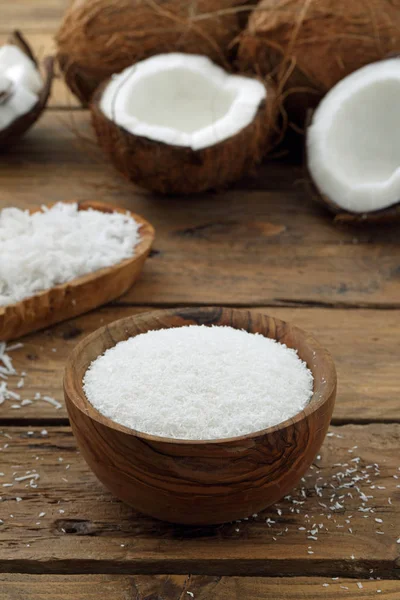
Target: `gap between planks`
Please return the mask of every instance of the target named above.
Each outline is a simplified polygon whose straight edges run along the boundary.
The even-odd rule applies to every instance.
[[[328,302],[303,299],[296,300],[280,298],[273,298],[269,300],[268,309],[283,308],[297,308],[308,309],[321,308],[343,310],[400,310],[400,302],[397,304],[383,302],[374,304],[368,303],[364,303]],[[197,307],[217,306],[216,304],[204,302],[191,302],[189,303],[181,302],[170,303],[153,301],[152,304],[155,309],[186,307],[188,306]],[[247,308],[265,310],[265,306],[261,308],[259,302],[252,303],[251,302],[236,303],[227,301],[223,306],[231,308]],[[133,300],[117,300],[112,305],[122,307],[140,307],[142,303],[137,303]]]

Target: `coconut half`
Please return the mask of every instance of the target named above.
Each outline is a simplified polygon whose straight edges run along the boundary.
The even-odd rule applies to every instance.
[[[45,77],[43,81],[36,61],[29,46],[19,32],[14,32],[7,43],[0,48],[0,148],[7,146],[29,129],[38,118],[45,107],[50,93],[53,76],[53,59],[47,58],[44,62]]]
[[[182,52],[205,55],[217,63],[227,67],[232,43],[241,30],[241,17],[246,13],[236,8],[250,0],[112,0],[73,0],[67,9],[56,37],[58,52],[57,57],[67,83],[71,90],[82,102],[87,103],[98,86],[112,75],[121,71],[131,65],[154,55],[169,52]]]
[[[334,211],[366,216],[370,215],[377,216],[400,202],[400,113],[399,109],[400,85],[400,58],[392,58],[368,65],[347,77],[334,87],[324,98],[315,112],[307,132],[307,161],[310,174],[323,199]]]
[[[223,186],[247,173],[261,158],[268,148],[274,125],[274,94],[271,88],[253,78],[231,75],[205,57],[178,53],[171,53],[152,57],[128,68],[104,84],[96,93],[91,106],[93,124],[100,144],[120,171],[140,186],[162,193],[190,193]]]

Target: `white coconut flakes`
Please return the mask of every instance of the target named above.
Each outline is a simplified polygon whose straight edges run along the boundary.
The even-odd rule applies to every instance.
[[[239,436],[279,424],[301,412],[309,402],[313,392],[313,375],[295,351],[269,338],[228,327],[185,326],[148,332],[118,343],[92,362],[84,377],[84,390],[88,399],[98,411],[118,423],[139,431],[169,438],[206,440]]]
[[[110,213],[93,210],[79,210],[77,203],[58,203],[49,209],[44,206],[42,212],[31,213],[15,208],[7,208],[0,212],[0,306],[6,306],[20,301],[35,294],[105,267],[110,267],[134,255],[135,247],[140,240],[139,230],[140,226],[130,215],[116,212]]]

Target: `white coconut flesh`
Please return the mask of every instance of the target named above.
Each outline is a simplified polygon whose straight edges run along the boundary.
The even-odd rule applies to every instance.
[[[111,120],[132,134],[167,144],[199,150],[216,144],[233,136],[252,122],[262,101],[266,98],[266,87],[256,80],[241,76],[231,75],[205,57],[178,53],[169,53],[155,56],[129,67],[119,74],[114,76],[103,92],[100,102],[100,110]]]
[[[400,59],[392,58],[366,66],[345,78],[330,91],[321,102],[315,113],[307,134],[307,154],[309,171],[319,191],[331,200],[340,208],[353,213],[362,213],[384,209],[400,201]]]
[[[39,72],[33,61],[17,46],[9,44],[0,47],[0,131],[12,124],[16,119],[29,112],[35,105],[39,98],[39,93],[43,86],[43,82]]]

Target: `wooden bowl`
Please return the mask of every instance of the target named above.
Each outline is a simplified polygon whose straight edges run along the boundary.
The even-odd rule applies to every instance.
[[[135,255],[111,267],[104,268],[92,273],[79,277],[47,290],[42,291],[15,304],[0,307],[0,340],[10,340],[84,313],[110,301],[124,294],[138,278],[151,248],[154,238],[154,228],[140,216],[129,213],[141,226],[140,230],[141,240],[135,248]],[[78,202],[78,210],[86,210],[90,208],[108,213],[112,212],[127,213],[126,209],[120,209],[110,205],[95,201]],[[41,208],[31,209],[31,213],[38,212]]]
[[[65,398],[72,428],[82,453],[94,473],[113,494],[142,512],[160,519],[176,523],[203,525],[220,523],[239,519],[260,511],[278,500],[294,487],[311,464],[323,441],[331,419],[336,393],[336,372],[332,358],[312,336],[289,324],[252,310],[240,310],[225,308],[178,308],[136,315],[119,320],[92,333],[75,348],[68,360],[64,381]],[[228,439],[200,441],[174,440],[137,432],[120,425],[101,415],[86,399],[82,385],[82,379],[90,363],[107,349],[128,338],[152,330],[185,326],[190,324],[219,325],[230,326],[275,339],[298,351],[299,356],[307,363],[314,376],[314,393],[310,402],[302,412],[279,425],[250,434]]]

